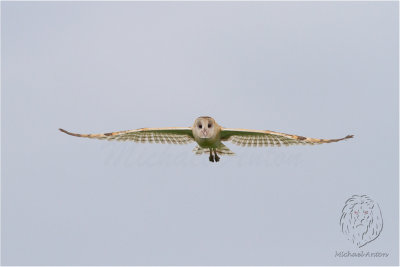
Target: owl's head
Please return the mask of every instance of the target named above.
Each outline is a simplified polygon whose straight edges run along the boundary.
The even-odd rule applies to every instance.
[[[215,137],[218,133],[220,129],[220,127],[215,121],[213,118],[207,116],[203,116],[196,119],[193,126],[193,133],[197,136],[201,138],[211,138]]]

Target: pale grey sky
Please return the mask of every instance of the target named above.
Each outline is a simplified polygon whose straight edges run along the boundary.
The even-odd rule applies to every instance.
[[[398,161],[398,2],[108,2],[2,2],[2,22],[2,265],[397,265],[399,248]],[[346,142],[314,146],[271,148],[244,148],[226,143],[238,156],[221,158],[221,162],[212,164],[206,156],[195,156],[192,151],[194,145],[181,146],[108,142],[75,138],[58,132],[58,128],[85,133],[97,133],[146,127],[188,126],[200,115],[213,116],[222,127],[264,129],[320,138],[337,138],[354,133],[355,138]],[[388,258],[336,258],[335,251],[360,251],[342,235],[339,222],[344,202],[354,194],[367,194],[380,205],[384,222],[382,234],[361,250],[390,253]]]

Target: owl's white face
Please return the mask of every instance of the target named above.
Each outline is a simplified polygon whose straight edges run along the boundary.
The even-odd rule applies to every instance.
[[[204,139],[215,138],[218,133],[220,129],[220,126],[216,123],[214,119],[210,117],[200,117],[195,120],[193,127],[193,134],[198,137]]]

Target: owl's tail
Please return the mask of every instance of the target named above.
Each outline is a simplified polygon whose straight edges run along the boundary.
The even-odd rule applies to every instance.
[[[216,149],[218,155],[225,155],[232,156],[236,154],[229,149],[229,148],[222,144]],[[210,148],[203,148],[199,146],[196,146],[193,150],[193,151],[196,155],[209,154],[210,152]]]

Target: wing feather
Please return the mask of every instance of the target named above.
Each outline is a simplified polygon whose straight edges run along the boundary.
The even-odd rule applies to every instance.
[[[353,135],[348,135],[345,137],[337,139],[322,139],[305,137],[297,135],[288,134],[265,130],[257,130],[239,129],[221,128],[221,141],[230,141],[236,145],[245,146],[279,146],[283,145],[287,146],[292,145],[310,145],[328,143],[336,142],[351,138],[353,138]]]
[[[170,127],[168,128],[145,128],[139,129],[98,134],[81,134],[69,132],[63,129],[59,129],[60,131],[72,136],[105,140],[130,141],[138,142],[143,143],[158,143],[181,144],[185,144],[189,143],[194,142],[192,131],[191,127]]]

